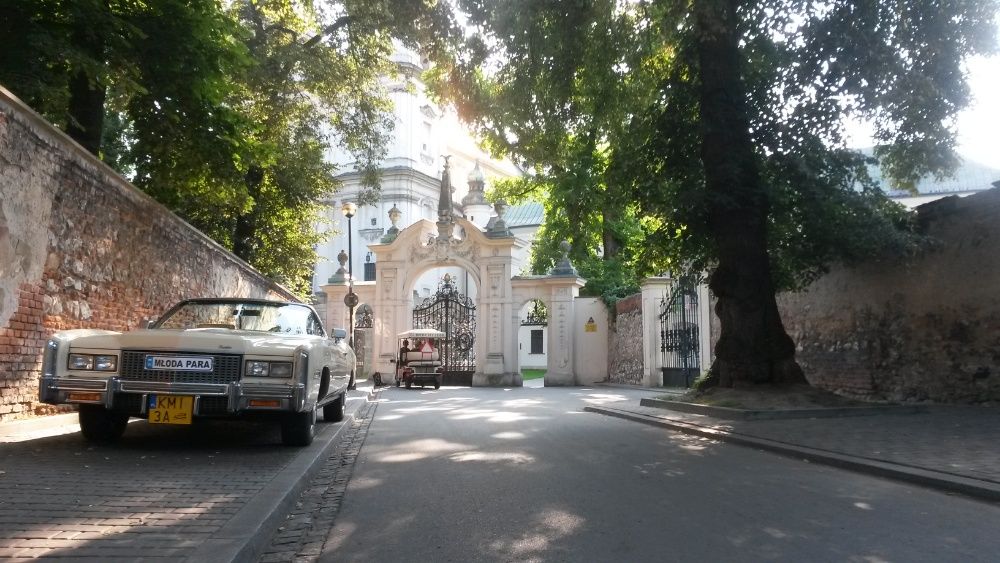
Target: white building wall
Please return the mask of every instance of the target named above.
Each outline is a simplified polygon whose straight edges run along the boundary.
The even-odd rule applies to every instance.
[[[530,326],[520,326],[518,333],[519,365],[520,369],[546,369],[548,360],[548,331],[546,326],[532,325]],[[532,330],[542,330],[542,354],[531,354],[531,334]]]
[[[478,161],[487,181],[520,175],[520,171],[510,162],[494,160],[482,150],[453,113],[437,107],[428,97],[418,75],[424,68],[420,56],[398,45],[393,58],[402,68],[401,76],[389,78],[383,84],[394,104],[394,129],[382,164],[381,199],[377,204],[360,207],[351,222],[352,236],[349,250],[346,220],[339,211],[345,201],[357,201],[361,188],[353,157],[338,147],[330,151],[327,158],[338,166],[343,187],[328,203],[327,225],[319,227],[329,230],[332,236],[316,249],[320,257],[314,276],[314,291],[318,292],[339,267],[336,258],[340,250],[350,251],[355,280],[362,280],[368,244],[376,243],[390,227],[388,212],[394,205],[402,212],[397,228],[402,229],[421,219],[436,221],[441,171],[444,163],[441,155],[451,155],[450,172],[453,189],[452,199],[457,205],[468,192],[467,177]],[[443,272],[438,272],[421,281],[417,290],[422,296],[425,288],[434,290]],[[477,289],[471,284],[459,289],[474,298]],[[466,276],[459,269],[450,272],[462,281]],[[489,218],[475,217],[476,224],[483,224]]]

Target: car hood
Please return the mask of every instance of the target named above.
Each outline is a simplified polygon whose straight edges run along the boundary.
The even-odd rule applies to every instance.
[[[158,351],[179,351],[224,354],[245,354],[251,352],[259,354],[291,354],[296,348],[318,340],[322,337],[307,335],[285,335],[214,328],[184,330],[150,329],[132,331],[125,333],[109,333],[81,336],[72,339],[72,347],[77,348],[112,349],[128,349]]]

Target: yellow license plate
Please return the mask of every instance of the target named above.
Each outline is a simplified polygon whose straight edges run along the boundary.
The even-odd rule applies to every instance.
[[[148,402],[148,422],[155,424],[191,424],[193,416],[193,409],[194,397],[190,396],[166,395],[150,395]]]

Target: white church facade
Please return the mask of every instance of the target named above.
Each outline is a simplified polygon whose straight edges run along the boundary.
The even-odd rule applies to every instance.
[[[313,288],[316,293],[338,270],[337,256],[341,250],[349,253],[349,269],[357,281],[372,278],[377,267],[367,245],[379,243],[393,227],[402,229],[423,219],[436,221],[439,187],[445,154],[449,158],[456,212],[483,229],[496,212],[482,196],[483,184],[488,181],[521,176],[521,171],[508,161],[494,159],[482,150],[453,113],[441,110],[427,95],[419,77],[425,66],[417,54],[401,49],[392,56],[400,70],[400,75],[386,84],[394,109],[394,128],[386,156],[381,165],[381,198],[376,204],[360,206],[350,222],[351,235],[348,237],[348,224],[341,212],[343,202],[356,202],[362,189],[360,177],[349,154],[337,150],[328,156],[344,172],[338,177],[343,187],[327,204],[327,227],[338,233],[317,249],[320,256],[314,275]],[[477,288],[467,286],[463,271],[452,270],[431,273],[414,290],[418,298],[428,297],[445,272],[460,280],[461,290],[475,292]],[[536,223],[519,225],[518,235],[526,238],[526,247],[515,259],[517,269],[526,264],[531,240],[541,221],[541,205],[528,204],[538,211],[533,218]],[[469,193],[472,184],[479,184],[479,197]],[[391,216],[398,218],[394,226]]]
[[[361,177],[347,153],[333,152],[328,157],[344,172],[339,178],[343,188],[326,203],[326,226],[333,234],[317,250],[320,257],[314,273],[313,289],[318,298],[318,308],[335,318],[344,306],[338,298],[330,296],[331,287],[349,286],[361,297],[358,318],[331,319],[337,327],[351,323],[362,328],[356,348],[366,347],[370,366],[378,363],[376,347],[383,356],[393,349],[387,329],[378,331],[382,342],[371,342],[372,335],[365,331],[365,323],[392,316],[392,325],[400,331],[410,328],[412,311],[433,300],[443,282],[473,302],[482,302],[483,293],[496,292],[496,287],[485,288],[479,264],[450,260],[432,260],[421,263],[419,276],[406,280],[405,298],[397,303],[381,302],[382,310],[376,310],[376,286],[386,287],[390,276],[400,278],[398,257],[387,251],[405,231],[408,244],[419,252],[427,240],[408,240],[419,230],[425,238],[434,235],[433,223],[441,219],[439,210],[443,171],[447,163],[451,213],[456,221],[456,240],[478,240],[493,249],[499,237],[480,238],[481,233],[504,231],[510,254],[505,274],[508,279],[527,273],[532,241],[544,217],[541,204],[531,203],[507,208],[494,206],[485,199],[485,189],[491,181],[520,176],[522,172],[509,161],[495,159],[482,150],[453,113],[442,110],[429,99],[419,78],[425,65],[416,54],[401,49],[393,56],[401,75],[386,84],[394,109],[394,131],[381,167],[379,202],[357,207],[349,221],[341,211],[344,204],[357,203],[362,190]],[[485,350],[476,358],[480,363],[494,355],[490,381],[515,381],[514,365],[543,370],[547,366],[550,337],[547,317],[538,318],[538,310],[546,311],[547,300],[528,301],[507,306],[512,309],[503,313],[505,327],[513,318],[513,329],[503,331],[510,341],[501,345],[504,354],[517,356],[517,361],[505,360],[509,365],[496,367],[496,351]]]

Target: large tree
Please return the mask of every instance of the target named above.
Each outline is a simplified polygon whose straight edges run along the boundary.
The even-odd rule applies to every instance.
[[[476,33],[470,34],[464,59],[437,72],[436,84],[498,149],[520,158],[537,173],[534,185],[550,185],[581,177],[567,196],[587,210],[597,205],[619,213],[634,209],[641,224],[651,226],[647,242],[659,250],[642,263],[711,271],[709,284],[717,298],[721,329],[713,373],[718,384],[802,381],[792,342],[783,328],[775,301],[776,288],[800,286],[822,272],[828,263],[887,251],[904,252],[913,246],[906,214],[888,201],[867,175],[868,158],[844,148],[844,119],[853,116],[874,122],[881,166],[897,185],[910,186],[923,175],[948,173],[953,166],[954,114],[969,101],[961,65],[965,56],[994,50],[996,2],[988,0],[931,3],[773,0],[740,2],[733,0],[618,2],[611,0],[548,2],[469,0],[461,3]]]

